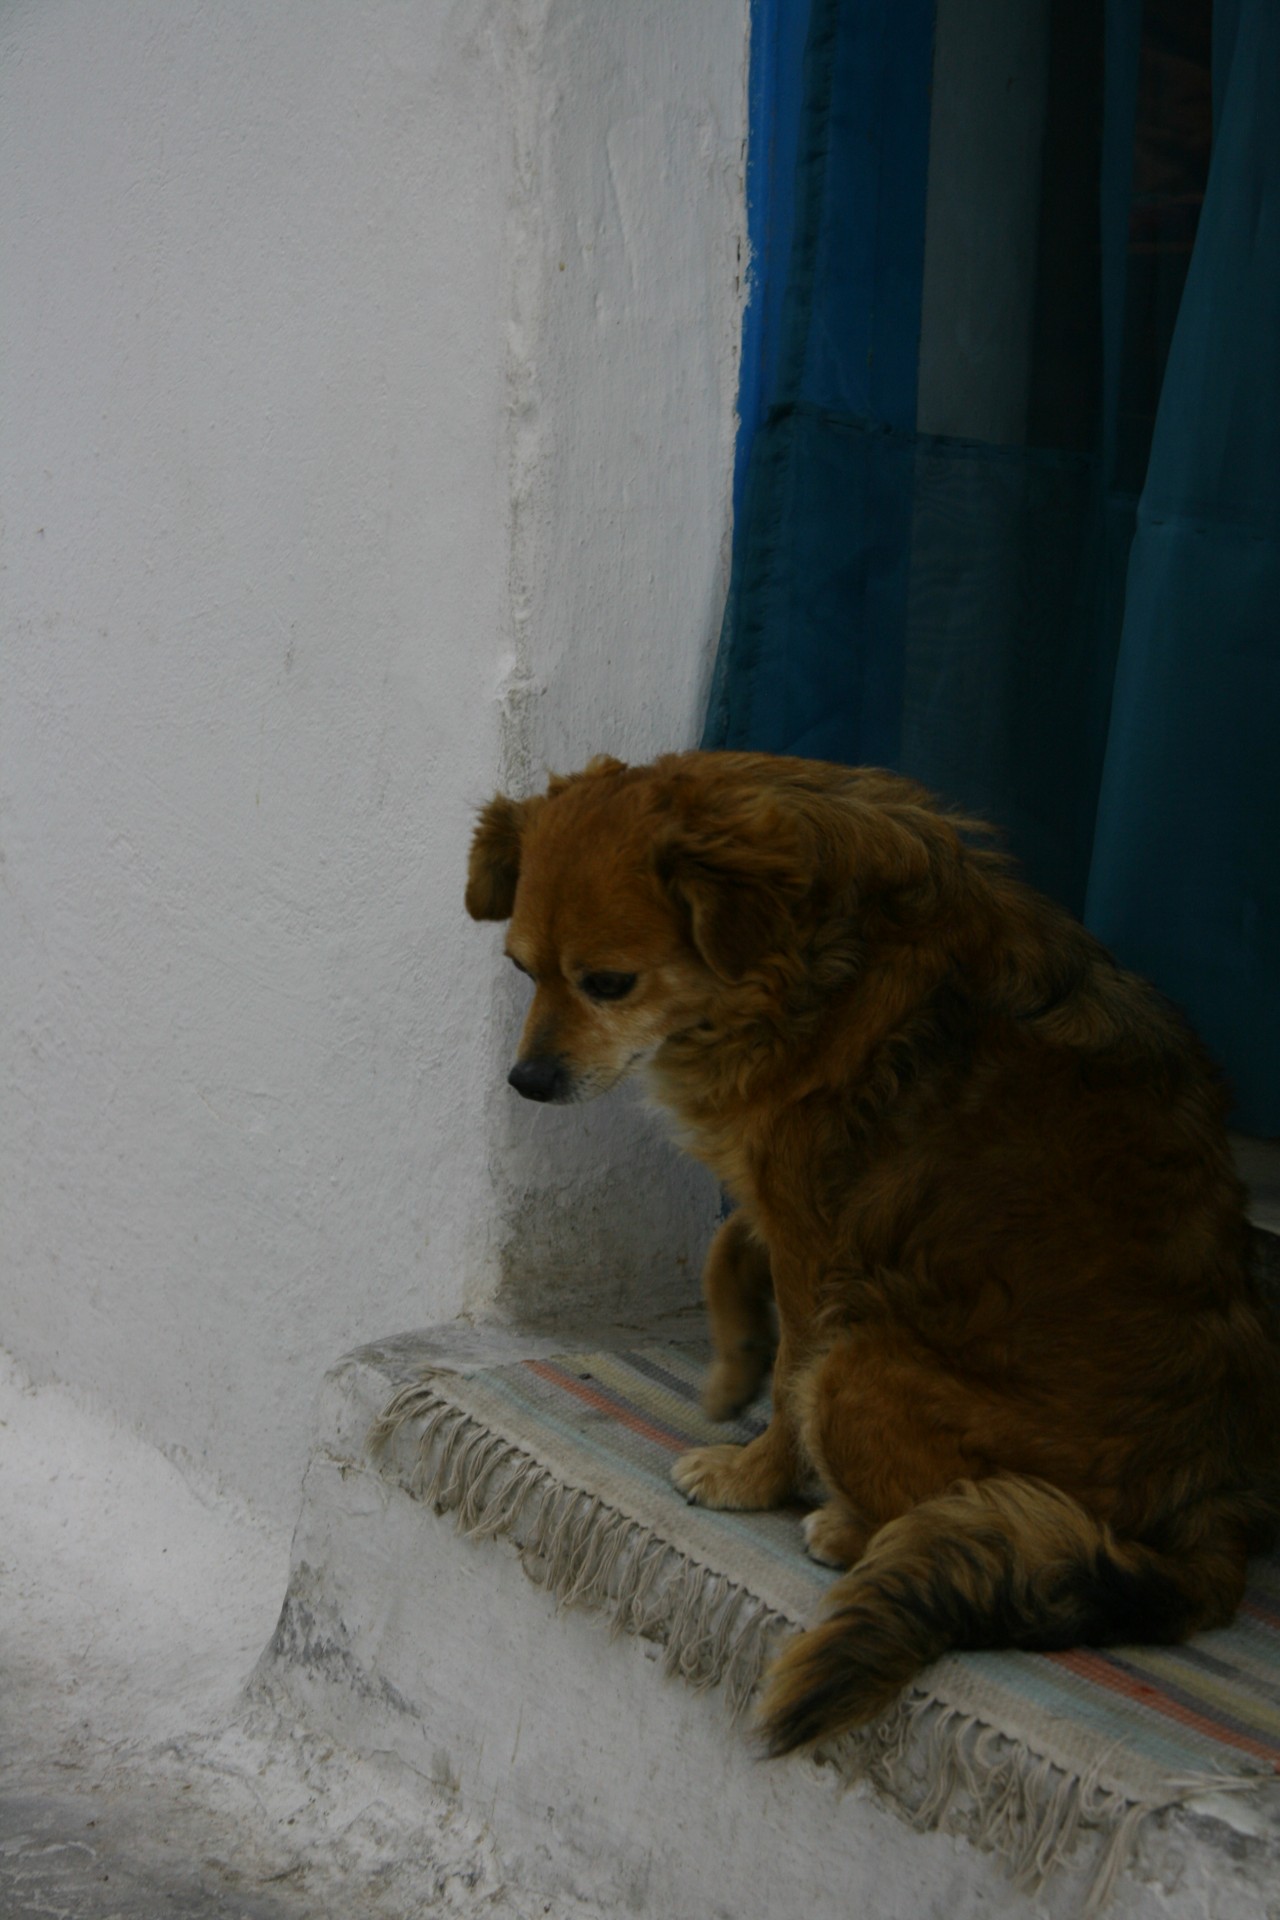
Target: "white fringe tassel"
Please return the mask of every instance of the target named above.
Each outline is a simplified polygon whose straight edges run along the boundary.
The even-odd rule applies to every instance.
[[[413,1457],[401,1482],[411,1495],[454,1517],[459,1530],[473,1538],[514,1537],[527,1574],[553,1593],[560,1607],[579,1606],[606,1612],[613,1632],[641,1635],[665,1645],[665,1669],[700,1690],[723,1683],[732,1716],[741,1717],[755,1693],[775,1640],[792,1625],[739,1584],[693,1561],[656,1534],[584,1490],[566,1486],[529,1455],[441,1399],[430,1385],[413,1385],[397,1395],[372,1429],[368,1443],[375,1457],[384,1455],[397,1433],[408,1424],[420,1425]]]

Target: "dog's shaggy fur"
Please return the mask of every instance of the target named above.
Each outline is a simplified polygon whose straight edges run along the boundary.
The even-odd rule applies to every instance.
[[[510,1080],[527,1097],[561,1102],[599,1094],[636,1067],[737,1203],[707,1259],[706,1290],[716,1354],[706,1404],[723,1418],[753,1397],[773,1356],[773,1421],[749,1447],[712,1446],[684,1455],[673,1476],[688,1498],[717,1508],[773,1508],[817,1478],[827,1495],[804,1529],[815,1557],[846,1567],[823,1622],[797,1639],[772,1668],[761,1716],[771,1751],[800,1747],[875,1718],[922,1666],[947,1649],[1175,1639],[1231,1619],[1243,1587],[1246,1555],[1269,1540],[1280,1508],[1280,1358],[1246,1268],[1247,1232],[1216,1073],[1177,1015],[1065,913],[1016,879],[976,825],[946,817],[916,785],[889,773],[750,755],[692,753],[633,769],[607,759],[521,803],[499,796],[483,811],[472,846],[467,906],[476,918],[510,920],[506,951],[537,987]]]

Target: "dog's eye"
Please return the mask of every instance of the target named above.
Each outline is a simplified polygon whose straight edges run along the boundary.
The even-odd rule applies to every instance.
[[[635,985],[637,975],[628,973],[603,971],[584,974],[579,981],[580,990],[590,999],[596,1001],[615,1001],[626,997]]]
[[[533,977],[530,969],[526,966],[512,954],[508,953],[507,957],[519,972],[530,978]]]

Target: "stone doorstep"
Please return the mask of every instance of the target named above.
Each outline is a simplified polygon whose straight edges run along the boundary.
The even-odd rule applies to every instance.
[[[282,1619],[252,1684],[354,1752],[391,1752],[491,1829],[515,1886],[557,1898],[657,1920],[818,1920],[857,1913],[871,1920],[997,1920],[1033,1914],[1065,1920],[1084,1911],[1103,1849],[1088,1833],[1039,1895],[1015,1888],[1004,1862],[958,1833],[923,1832],[865,1782],[847,1789],[832,1770],[808,1760],[760,1763],[717,1689],[699,1693],[663,1672],[660,1647],[637,1637],[611,1637],[600,1615],[562,1609],[527,1577],[511,1540],[469,1540],[368,1459],[365,1436],[394,1393],[430,1367],[494,1366],[564,1350],[565,1339],[527,1339],[503,1329],[450,1328],[392,1339],[341,1360],[323,1383]],[[1273,1920],[1280,1911],[1280,1808],[1225,1795],[1148,1819],[1109,1910],[1129,1920]]]

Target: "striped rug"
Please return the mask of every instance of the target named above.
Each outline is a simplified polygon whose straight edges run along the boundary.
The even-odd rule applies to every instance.
[[[799,1508],[763,1514],[717,1513],[687,1505],[669,1483],[671,1462],[689,1446],[753,1437],[768,1420],[766,1401],[729,1426],[709,1423],[699,1409],[702,1362],[675,1347],[578,1353],[470,1373],[434,1373],[395,1397],[374,1437],[388,1471],[472,1532],[508,1535],[520,1544],[528,1569],[567,1602],[607,1609],[618,1628],[666,1639],[668,1666],[698,1686],[723,1682],[738,1705],[748,1701],[780,1636],[813,1619],[835,1574],[812,1563],[803,1552]],[[958,1825],[1008,1854],[1025,1884],[1038,1884],[1083,1827],[1103,1828],[1114,1839],[1095,1890],[1095,1906],[1109,1893],[1142,1815],[1217,1792],[1280,1793],[1280,1559],[1257,1562],[1236,1623],[1179,1647],[953,1655],[935,1664],[883,1725],[834,1748],[832,1761],[897,1795],[921,1823]]]

